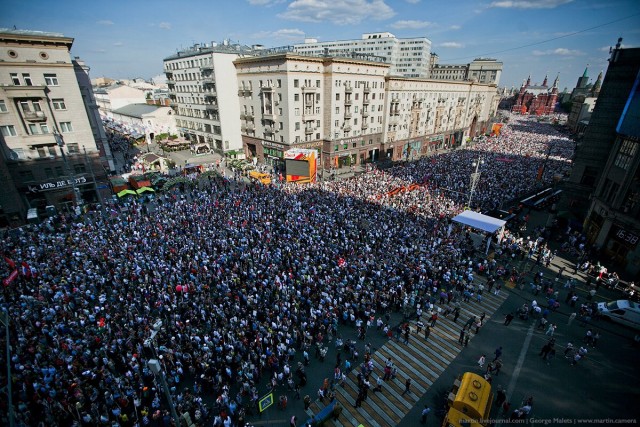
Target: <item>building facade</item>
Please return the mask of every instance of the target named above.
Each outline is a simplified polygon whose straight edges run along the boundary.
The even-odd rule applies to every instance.
[[[583,221],[591,203],[591,198],[599,183],[607,160],[610,156],[616,140],[616,127],[622,116],[630,94],[635,84],[637,75],[640,70],[640,48],[630,49],[622,49],[619,45],[612,51],[607,70],[596,104],[583,136],[579,141],[576,148],[572,170],[570,177],[562,183],[563,193],[563,198],[560,203],[561,210],[567,210],[571,212]]]
[[[471,63],[465,64],[439,64],[437,54],[432,55],[432,63],[430,71],[430,79],[460,81],[471,80],[479,83],[499,85],[503,67],[503,63],[491,58],[476,58]]]
[[[148,104],[132,104],[113,111],[112,112],[113,121],[134,137],[145,135],[145,141],[150,141],[151,134],[155,135],[165,134],[176,135],[177,131],[174,112],[172,108],[159,106]]]
[[[240,131],[240,109],[238,96],[236,71],[233,61],[242,56],[251,55],[254,50],[250,47],[226,43],[203,45],[197,44],[164,59],[164,67],[171,100],[171,107],[175,110],[176,123],[180,134],[195,144],[204,144],[221,153],[241,152],[243,147]]]
[[[495,115],[500,98],[495,85],[470,82],[417,79],[408,79],[388,77],[385,98],[385,129],[383,139],[384,144],[381,150],[386,158],[394,160],[410,160],[436,150],[464,145],[468,139],[486,133],[489,119]]]
[[[522,114],[549,115],[555,111],[558,95],[558,77],[555,79],[552,87],[547,86],[548,79],[546,75],[541,85],[531,85],[531,75],[527,80],[522,85],[516,98],[511,111],[515,113]]]
[[[4,224],[23,220],[27,209],[53,205],[59,207],[99,199],[97,192],[112,165],[112,159],[97,117],[97,105],[92,95],[86,67],[80,60],[72,60],[70,53],[73,39],[60,34],[17,30],[1,30],[0,35],[0,147],[4,164],[1,173],[10,178],[0,191]]]
[[[283,152],[290,148],[314,148],[321,153],[321,166],[323,170],[381,160],[404,160],[417,157],[438,149],[462,145],[468,139],[485,132],[489,117],[495,114],[499,100],[496,85],[467,82],[440,81],[416,78],[393,77],[388,75],[389,64],[341,57],[314,57],[289,53],[239,59],[235,61],[239,83],[241,125],[246,156],[273,165],[277,169],[283,166]]]
[[[95,98],[100,110],[101,115],[105,118],[112,118],[112,111],[119,109],[128,105],[146,103],[146,96],[144,90],[132,87],[119,83],[115,83],[109,86],[95,88],[94,93]]]
[[[283,53],[239,59],[235,62],[239,85],[241,126],[246,156],[279,168],[283,166],[283,152],[290,148],[315,148],[319,153],[322,165],[325,169],[363,162],[369,159],[377,160],[383,129],[385,78],[389,68],[388,64],[341,57],[314,57],[292,53]]]
[[[592,197],[585,223],[585,231],[589,242],[601,249],[601,253],[617,265],[624,267],[628,274],[637,276],[640,272],[640,74],[639,72],[617,125],[610,154]]]
[[[309,38],[302,44],[292,45],[293,51],[302,54],[313,56],[335,56],[359,58],[369,56],[375,56],[381,58],[390,65],[389,74],[394,76],[415,77],[429,77],[431,41],[424,37],[408,38],[398,38],[390,32],[381,32],[379,33],[366,33],[359,39],[320,42],[316,39]]]

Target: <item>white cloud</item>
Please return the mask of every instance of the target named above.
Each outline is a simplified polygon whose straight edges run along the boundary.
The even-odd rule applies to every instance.
[[[572,2],[574,0],[501,0],[497,1],[493,1],[488,7],[503,8],[530,9],[552,9],[565,4]]]
[[[395,29],[420,29],[425,28],[433,24],[427,21],[409,20],[401,20],[389,25]]]
[[[610,46],[604,46],[600,48],[598,48],[599,51],[606,52],[608,53],[610,50],[610,48],[614,48],[616,46],[612,45]],[[621,44],[620,48],[627,48],[628,46]]]
[[[158,24],[158,26],[159,28],[167,30],[171,30],[172,27],[170,23],[166,22],[162,22]]]
[[[457,30],[461,29],[461,26],[459,25],[451,25],[450,28],[452,30]]]
[[[255,39],[273,38],[280,39],[298,40],[303,39],[305,35],[304,31],[297,29],[281,29],[274,31],[263,31],[253,34],[251,37]]]
[[[96,22],[99,25],[108,25],[106,26],[114,25],[114,22],[110,20],[100,20]]]
[[[416,4],[420,2],[422,0],[406,0],[407,3]]]
[[[440,47],[453,48],[460,48],[464,47],[464,45],[460,43],[456,42],[444,42],[439,44]]]
[[[555,48],[557,49],[552,49],[544,51],[535,50],[531,53],[536,56],[556,55],[559,56],[581,56],[585,54],[579,50],[573,50],[565,48]]]
[[[124,43],[122,42],[115,42],[114,41],[113,46],[115,46],[119,47],[124,45]]]
[[[382,0],[295,0],[287,6],[287,10],[283,13],[278,15],[280,18],[297,21],[318,23],[323,22],[330,22],[337,25],[352,25],[357,24],[364,20],[383,20],[391,18],[396,13]]]

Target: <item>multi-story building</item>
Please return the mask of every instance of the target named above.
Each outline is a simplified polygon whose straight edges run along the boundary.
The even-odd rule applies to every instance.
[[[464,81],[449,81],[387,77],[385,101],[385,127],[383,152],[387,158],[395,160],[403,159],[407,160],[427,154],[434,150],[463,145],[467,139],[486,133],[489,118],[495,115],[500,98],[495,85]]]
[[[210,148],[222,153],[237,152],[242,151],[242,141],[240,131],[240,112],[236,73],[233,61],[240,57],[253,54],[256,49],[226,42],[220,44],[214,43],[203,45],[197,44],[164,59],[164,67],[172,106],[176,113],[176,122],[179,132],[194,144],[207,144]]]
[[[437,54],[432,54],[431,58],[430,79],[460,81],[473,80],[479,83],[492,84],[499,85],[500,78],[502,73],[503,63],[491,58],[476,58],[471,63],[465,64],[439,64]]]
[[[0,196],[5,223],[23,220],[27,209],[52,205],[60,207],[67,202],[98,200],[97,188],[113,164],[97,112],[97,105],[93,97],[86,67],[80,60],[71,58],[70,53],[73,39],[60,34],[18,30],[0,30],[0,150],[2,157],[4,178]]]
[[[587,217],[585,229],[589,243],[594,244],[601,249],[604,256],[609,258],[616,264],[624,267],[628,274],[637,276],[640,271],[640,75],[637,74],[634,85],[616,127],[615,135],[609,156],[592,197]]]
[[[235,61],[239,83],[241,128],[243,135],[246,156],[281,167],[284,151],[290,148],[314,148],[322,152],[321,168],[339,167],[384,159],[400,160],[419,156],[436,149],[463,144],[467,139],[485,131],[489,117],[495,114],[499,99],[496,86],[467,81],[456,82],[388,76],[389,64],[342,57],[317,57],[288,53],[280,53],[239,59]]]
[[[610,157],[616,138],[616,127],[622,116],[635,83],[637,74],[640,70],[640,48],[622,49],[619,42],[617,46],[612,52],[607,70],[598,98],[582,138],[578,141],[571,174],[569,178],[563,182],[563,198],[560,204],[562,210],[567,210],[583,220],[591,204],[591,198],[599,183],[603,173],[606,161]]]
[[[140,89],[136,88],[117,82],[116,82],[108,86],[96,87],[94,90],[94,95],[102,116],[106,118],[112,119],[112,111],[117,110],[128,105],[146,103],[146,98],[145,91]]]
[[[283,152],[290,148],[314,148],[322,152],[321,161],[325,168],[363,162],[370,159],[377,160],[379,148],[382,141],[385,81],[390,64],[343,57],[315,57],[291,53],[281,53],[239,59],[235,61],[240,99],[240,110],[241,126],[247,157],[253,157],[279,168],[283,165]]]
[[[298,53],[314,56],[338,56],[358,58],[365,58],[369,56],[375,56],[381,58],[390,65],[389,74],[394,76],[415,77],[429,77],[429,72],[431,41],[424,37],[408,38],[398,38],[388,31],[378,33],[367,33],[362,35],[361,39],[320,42],[316,39],[309,38],[302,44],[292,45],[293,50]]]

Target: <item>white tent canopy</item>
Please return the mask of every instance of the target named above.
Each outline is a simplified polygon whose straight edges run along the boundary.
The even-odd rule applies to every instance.
[[[502,220],[473,211],[467,210],[453,218],[453,221],[487,232],[492,233],[501,228],[507,223]]]

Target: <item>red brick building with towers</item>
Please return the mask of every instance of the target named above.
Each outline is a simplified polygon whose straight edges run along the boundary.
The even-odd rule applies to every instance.
[[[548,87],[547,80],[548,80],[546,75],[542,85],[532,85],[530,75],[520,88],[511,111],[515,113],[522,114],[547,115],[552,114],[555,110],[558,94],[558,77],[556,77],[552,87]]]

